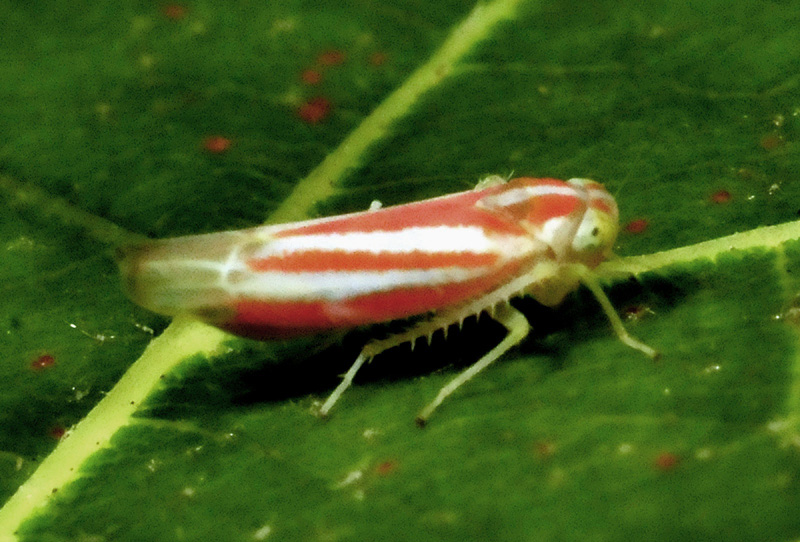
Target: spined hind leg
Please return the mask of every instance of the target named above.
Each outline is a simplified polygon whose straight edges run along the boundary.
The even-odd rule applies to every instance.
[[[429,340],[437,330],[444,330],[445,336],[448,327],[462,321],[471,314],[476,314],[489,305],[476,302],[476,307],[468,306],[466,310],[459,310],[435,316],[429,320],[421,322],[404,332],[383,339],[372,341],[365,346],[338,386],[326,400],[317,412],[320,417],[326,417],[342,395],[352,384],[354,377],[363,365],[382,352],[405,343],[413,343],[424,336]],[[508,329],[509,333],[504,340],[483,357],[448,384],[440,391],[436,399],[425,408],[417,418],[418,425],[422,426],[444,399],[519,342],[528,334],[530,327],[524,316],[518,311],[506,303],[501,303],[492,313],[492,317]]]
[[[442,388],[434,400],[429,403],[419,414],[416,418],[417,426],[424,427],[430,417],[446,398],[512,348],[521,342],[528,334],[530,330],[530,325],[523,314],[508,304],[503,304],[497,308],[492,317],[507,328],[508,334],[500,343],[475,363],[461,373]]]
[[[366,344],[353,364],[344,376],[341,382],[326,400],[316,413],[321,417],[327,417],[330,411],[344,393],[352,384],[355,376],[364,363],[371,360],[380,353],[405,343],[412,343],[412,348],[415,341],[426,336],[429,342],[435,331],[444,330],[446,336],[447,328],[454,323],[463,319],[456,312],[456,317],[447,313],[420,322],[403,332],[395,334],[383,339],[373,340]]]

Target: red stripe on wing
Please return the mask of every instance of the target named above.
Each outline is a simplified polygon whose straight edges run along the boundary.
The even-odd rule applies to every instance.
[[[504,185],[494,194],[488,194],[481,207],[500,216],[504,216],[511,223],[526,223],[541,227],[550,219],[575,215],[582,213],[586,204],[579,194],[575,187],[566,182],[555,179],[517,178]],[[503,190],[532,189],[528,196],[520,201],[506,202],[502,197]],[[546,193],[549,189],[558,189],[562,191],[566,190],[570,193]]]
[[[543,225],[550,219],[569,216],[583,209],[585,204],[580,198],[575,195],[562,195],[555,194],[551,195],[545,195],[537,197],[530,209],[530,213],[527,218],[532,224],[539,225]]]

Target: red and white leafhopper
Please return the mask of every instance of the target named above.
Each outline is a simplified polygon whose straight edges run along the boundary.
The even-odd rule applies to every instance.
[[[326,416],[363,364],[384,350],[425,337],[486,310],[510,331],[502,342],[443,388],[417,419],[422,425],[447,396],[527,336],[530,327],[525,317],[507,302],[513,297],[528,294],[547,307],[557,305],[582,282],[595,294],[622,342],[655,358],[656,351],[628,335],[611,304],[589,272],[609,254],[618,232],[618,206],[601,184],[585,179],[517,178],[507,182],[499,177],[488,177],[472,190],[388,208],[376,206],[367,211],[306,221],[148,242],[121,249],[120,266],[126,291],[133,301],[148,309],[166,315],[188,314],[239,335],[261,339],[274,339],[337,330],[417,316],[425,316],[402,333],[367,343],[344,379],[319,410]]]

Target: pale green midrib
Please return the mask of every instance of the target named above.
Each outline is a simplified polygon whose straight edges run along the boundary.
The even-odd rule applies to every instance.
[[[524,0],[497,0],[491,3],[479,4],[465,20],[453,30],[439,49],[428,61],[409,76],[405,83],[391,94],[343,140],[335,152],[330,154],[296,186],[292,192],[271,215],[269,221],[278,223],[299,220],[305,218],[316,202],[323,201],[335,193],[335,185],[359,166],[370,149],[387,134],[390,127],[400,119],[406,117],[423,94],[440,84],[452,71],[457,62],[492,31],[498,23],[513,16],[517,6]]]
[[[798,447],[800,443],[800,348],[795,348],[791,355],[791,362],[788,373],[788,387],[784,405],[783,419],[778,420],[779,434],[783,444]],[[782,289],[783,297],[787,302],[797,295],[796,287],[789,274],[789,259],[781,246],[777,253],[775,264],[775,269],[781,278],[780,283]],[[790,327],[796,341],[800,346],[800,331],[795,324]],[[793,320],[790,315],[789,321]]]
[[[16,530],[39,509],[45,506],[53,493],[78,477],[80,467],[88,457],[105,446],[119,429],[128,424],[139,403],[155,389],[161,377],[187,358],[197,354],[212,356],[219,351],[228,334],[195,321],[175,319],[160,337],[154,340],[114,387],[70,432],[0,509],[0,542],[17,541]],[[370,148],[384,137],[391,125],[410,113],[414,104],[422,95],[446,79],[457,61],[492,31],[498,23],[513,16],[515,9],[523,0],[497,0],[484,4],[479,4],[463,22],[455,28],[434,55],[368,116],[322,163],[303,179],[270,218],[271,223],[306,218],[315,204],[333,194],[335,183],[339,182],[359,165]],[[64,222],[82,227],[93,238],[113,245],[141,238],[111,223],[76,208],[35,188],[25,189],[3,176],[0,180],[0,189],[8,194],[12,204],[34,206]]]
[[[758,248],[767,249],[774,249],[789,241],[800,239],[800,220],[778,225],[763,227],[683,247],[641,256],[628,257],[605,262],[597,268],[597,273],[603,278],[618,278],[633,274],[638,275],[678,264],[700,260],[708,260],[713,261],[725,254],[731,254],[737,251],[750,250]]]

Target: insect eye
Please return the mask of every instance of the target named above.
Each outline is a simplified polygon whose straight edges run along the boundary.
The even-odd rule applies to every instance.
[[[576,254],[591,257],[604,253],[611,247],[617,235],[618,227],[613,217],[605,213],[594,210],[590,210],[584,217],[582,222],[575,234],[572,241],[572,249]]]

